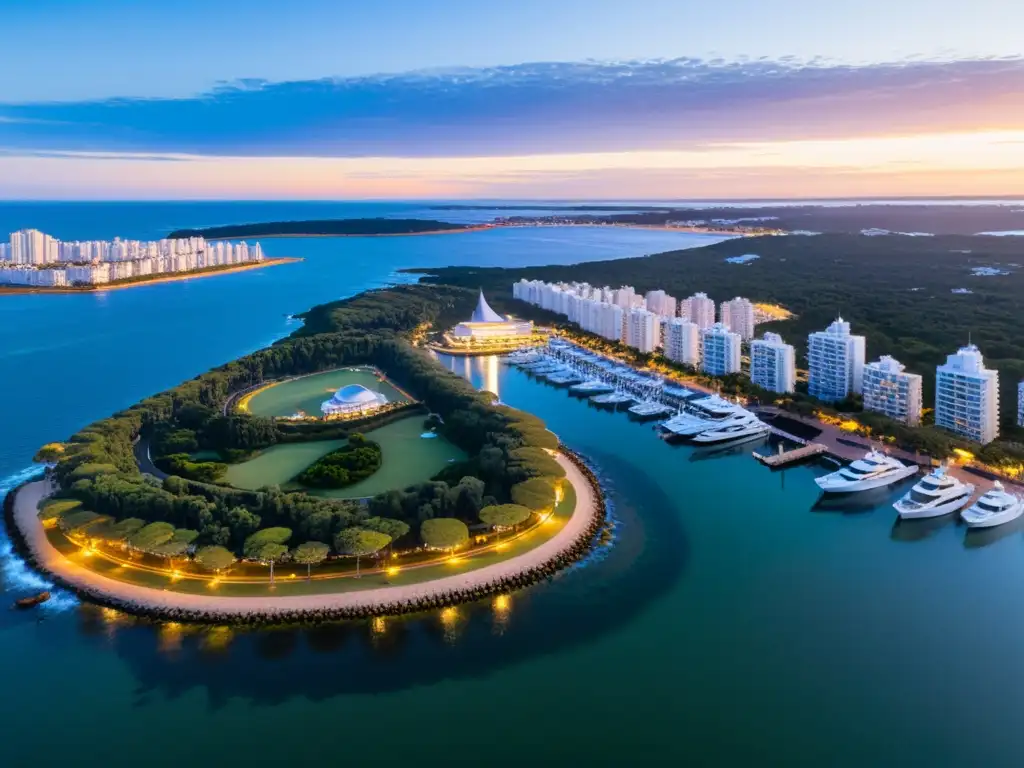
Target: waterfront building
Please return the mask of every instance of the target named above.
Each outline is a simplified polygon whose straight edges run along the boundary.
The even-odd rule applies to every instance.
[[[386,396],[379,392],[372,391],[361,385],[353,384],[338,389],[332,397],[321,404],[321,412],[325,418],[350,418],[354,416],[367,414],[380,409],[388,403]]]
[[[704,293],[697,293],[681,302],[679,315],[688,319],[702,329],[710,328],[715,322],[715,303]]]
[[[626,319],[626,335],[625,342],[628,346],[633,347],[644,353],[652,353],[660,342],[661,325],[659,316],[652,312],[642,309],[633,309],[628,312]]]
[[[630,286],[624,286],[614,290],[612,303],[620,307],[626,312],[639,305],[639,299],[634,288]]]
[[[745,342],[753,339],[755,326],[755,312],[753,303],[745,298],[737,297],[729,301],[723,302],[720,306],[720,322],[734,332],[738,333]]]
[[[518,320],[510,316],[501,316],[490,307],[481,290],[476,307],[469,321],[460,323],[445,337],[450,346],[463,347],[478,345],[493,345],[518,344],[529,340],[533,333],[533,321]]]
[[[883,356],[877,361],[865,365],[863,377],[863,409],[881,413],[891,418],[911,426],[919,426],[922,404],[922,376],[905,372],[905,366],[890,356]]]
[[[717,323],[712,326],[701,331],[701,368],[706,373],[717,376],[722,376],[740,371],[741,338],[738,334],[731,331],[721,323]]]
[[[1024,379],[1018,385],[1017,425],[1023,427],[1024,427]]]
[[[982,354],[974,344],[959,349],[956,354],[947,356],[946,363],[937,367],[936,381],[935,424],[972,440],[985,444],[997,439],[999,432],[999,394],[998,371],[985,367]]]
[[[701,329],[687,318],[678,317],[670,320],[666,323],[664,330],[664,352],[666,357],[674,362],[697,366],[700,360],[701,336]]]
[[[648,291],[645,297],[645,304],[647,310],[664,317],[675,317],[677,312],[677,300],[672,296],[667,294],[662,290]]]
[[[861,392],[865,353],[865,337],[850,334],[850,324],[839,317],[826,330],[810,334],[808,342],[808,358],[809,366],[808,389],[810,395],[826,402],[835,402],[843,400],[851,394]]]
[[[753,340],[750,345],[750,376],[751,382],[772,392],[791,393],[795,391],[795,351],[793,346],[785,343],[779,334],[766,332],[762,339]]]
[[[585,330],[614,342],[622,341],[625,314],[621,307],[604,301],[587,300],[581,312],[580,326]]]

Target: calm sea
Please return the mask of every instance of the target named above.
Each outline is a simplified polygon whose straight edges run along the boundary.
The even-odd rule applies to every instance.
[[[812,481],[820,466],[771,473],[750,459],[751,444],[729,451],[704,451],[664,444],[648,426],[600,410],[489,360],[444,362],[509,403],[539,414],[569,444],[594,459],[610,491],[616,523],[615,543],[576,569],[513,597],[506,611],[483,604],[417,620],[245,633],[141,624],[60,596],[37,613],[0,610],[0,659],[5,660],[0,753],[2,765],[302,764],[316,760],[360,765],[919,764],[1019,765],[1024,738],[1016,720],[1024,704],[1024,624],[1017,585],[1024,582],[1024,538],[1019,527],[972,539],[951,520],[898,527],[889,504],[902,488],[855,504],[821,505]],[[87,296],[0,297],[0,475],[8,483],[27,467],[35,446],[290,332],[290,313],[390,281],[398,267],[451,264],[535,264],[640,255],[700,242],[687,235],[604,229],[541,229],[411,238],[269,240],[270,254],[304,256],[304,263],[229,276]],[[253,220],[352,215],[424,215],[420,207],[250,204],[3,206],[0,231],[33,225],[63,237],[156,237],[175,227]],[[0,603],[43,585],[9,551],[4,552]]]

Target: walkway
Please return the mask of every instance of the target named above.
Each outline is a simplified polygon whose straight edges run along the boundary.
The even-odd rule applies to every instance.
[[[493,582],[519,575],[544,564],[573,547],[587,533],[598,514],[598,500],[591,484],[575,464],[560,454],[557,459],[566,471],[568,480],[574,487],[577,498],[575,511],[566,525],[548,541],[518,557],[478,569],[417,584],[376,588],[360,591],[294,596],[227,597],[191,594],[143,587],[111,579],[77,564],[62,555],[50,542],[37,516],[38,505],[45,496],[48,488],[46,481],[30,483],[19,489],[14,502],[13,518],[40,570],[55,575],[71,586],[106,596],[115,601],[152,609],[198,611],[223,617],[242,617],[251,614],[366,608],[442,596],[454,591],[485,587]]]

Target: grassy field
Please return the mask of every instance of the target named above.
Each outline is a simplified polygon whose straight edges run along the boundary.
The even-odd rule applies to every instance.
[[[379,380],[373,370],[360,368],[331,371],[304,377],[271,386],[259,392],[249,399],[247,404],[248,412],[256,416],[271,417],[288,417],[300,411],[318,418],[321,414],[320,405],[342,387],[352,384],[359,384],[373,391],[380,391],[392,402],[405,402],[409,399],[386,380]]]

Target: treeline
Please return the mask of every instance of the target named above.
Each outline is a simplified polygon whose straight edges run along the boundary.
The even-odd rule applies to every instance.
[[[465,225],[433,220],[416,219],[360,218],[356,219],[341,219],[282,221],[227,225],[204,228],[174,230],[167,236],[172,239],[178,238],[203,237],[208,239],[271,236],[408,234],[466,229]]]
[[[474,523],[483,507],[507,502],[523,495],[522,483],[537,477],[549,477],[550,491],[531,498],[532,510],[553,506],[560,466],[543,450],[557,447],[557,439],[535,416],[491,403],[491,396],[476,391],[467,381],[440,366],[428,353],[409,344],[401,335],[427,322],[470,315],[476,299],[473,290],[412,286],[371,292],[311,310],[306,319],[319,332],[310,335],[308,328],[281,342],[206,373],[81,430],[66,443],[43,447],[37,458],[55,463],[54,476],[67,496],[81,501],[88,510],[118,520],[133,518],[198,531],[196,546],[223,545],[238,553],[253,534],[267,528],[288,528],[291,545],[312,541],[333,545],[342,531],[361,527],[369,515],[418,524],[432,518],[452,518]],[[186,458],[196,450],[215,450],[223,456],[238,456],[296,436],[295,427],[244,414],[223,415],[220,408],[232,393],[268,379],[315,372],[355,364],[375,364],[441,417],[440,432],[471,456],[466,462],[447,468],[440,479],[400,492],[418,501],[396,503],[389,493],[364,508],[350,502],[322,499],[272,488],[259,492],[243,491],[207,482],[217,476],[202,470],[202,462]],[[149,440],[157,456],[169,457],[164,466],[193,477],[172,475],[161,482],[140,473],[134,453],[135,440]],[[322,438],[321,431],[311,430],[311,438]]]

